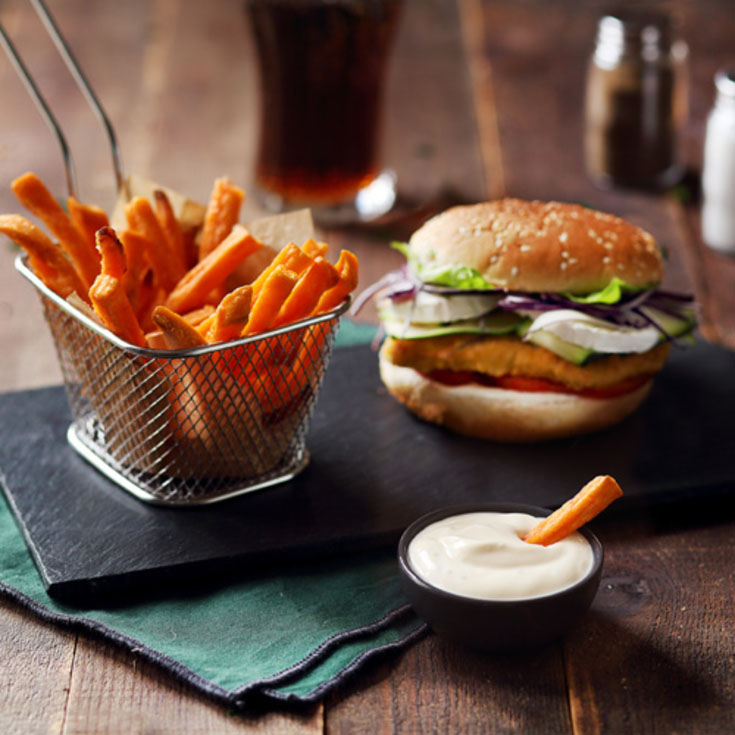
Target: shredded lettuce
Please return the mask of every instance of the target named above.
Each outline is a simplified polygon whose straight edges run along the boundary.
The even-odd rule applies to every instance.
[[[393,241],[390,246],[403,254],[407,259],[409,266],[416,276],[423,282],[457,289],[476,290],[493,290],[497,287],[490,283],[475,269],[467,266],[455,265],[428,264],[420,262],[412,253],[408,243]]]
[[[412,272],[423,282],[457,289],[476,290],[493,290],[498,288],[483,277],[476,269],[462,265],[424,263],[418,260],[412,252],[409,243],[394,241],[390,245],[405,256]],[[633,286],[616,276],[603,288],[588,294],[581,295],[566,292],[561,295],[573,302],[581,304],[591,304],[614,305],[620,302],[626,295],[646,291],[647,287]]]
[[[626,293],[633,293],[646,290],[646,287],[641,287],[633,286],[616,276],[603,288],[595,292],[584,295],[577,295],[569,293],[562,294],[570,300],[582,304],[598,304],[613,305],[617,303],[624,297]]]

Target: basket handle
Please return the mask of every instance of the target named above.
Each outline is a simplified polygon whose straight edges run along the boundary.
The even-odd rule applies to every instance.
[[[101,123],[105,131],[111,153],[117,191],[129,198],[121,160],[120,150],[115,131],[110,120],[43,0],[29,0],[41,20],[46,30],[85,99]],[[31,75],[0,23],[0,41],[14,68],[47,123],[54,133],[60,146],[66,172],[67,188],[70,195],[74,197],[76,189],[76,178],[72,155],[62,130]]]

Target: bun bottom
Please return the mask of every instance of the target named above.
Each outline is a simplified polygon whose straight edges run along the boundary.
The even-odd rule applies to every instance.
[[[606,399],[590,398],[569,394],[545,392],[526,392],[476,385],[448,386],[431,380],[412,369],[395,365],[385,358],[381,352],[379,363],[381,379],[393,396],[421,419],[444,426],[460,434],[506,442],[532,442],[567,437],[603,429],[622,421],[640,405],[649,393],[652,381],[625,395]]]

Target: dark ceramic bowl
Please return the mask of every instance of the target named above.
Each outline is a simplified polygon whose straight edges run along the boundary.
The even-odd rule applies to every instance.
[[[598,588],[602,571],[603,553],[602,545],[594,534],[584,528],[579,530],[593,547],[593,561],[591,569],[581,580],[561,591],[537,597],[514,600],[483,600],[462,596],[442,590],[429,584],[412,569],[408,557],[409,544],[416,534],[430,524],[454,515],[477,512],[521,512],[540,517],[549,515],[549,509],[514,503],[476,503],[437,510],[418,519],[405,530],[399,542],[398,557],[402,584],[412,606],[437,634],[475,649],[504,652],[538,647],[557,639],[575,626],[590,606]]]

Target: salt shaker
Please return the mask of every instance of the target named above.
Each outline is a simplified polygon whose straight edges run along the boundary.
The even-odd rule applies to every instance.
[[[735,68],[728,71],[720,71],[715,75],[716,99],[707,121],[704,148],[704,164],[702,178],[703,201],[702,216],[702,238],[707,245],[714,249],[729,253],[735,253]]]
[[[687,114],[686,66],[688,57],[688,49],[685,42],[674,37],[672,18],[667,13],[626,10],[605,15],[599,20],[596,46],[588,67],[585,107],[585,158],[588,175],[600,186],[659,188],[674,184],[681,174],[679,155],[679,133]]]

